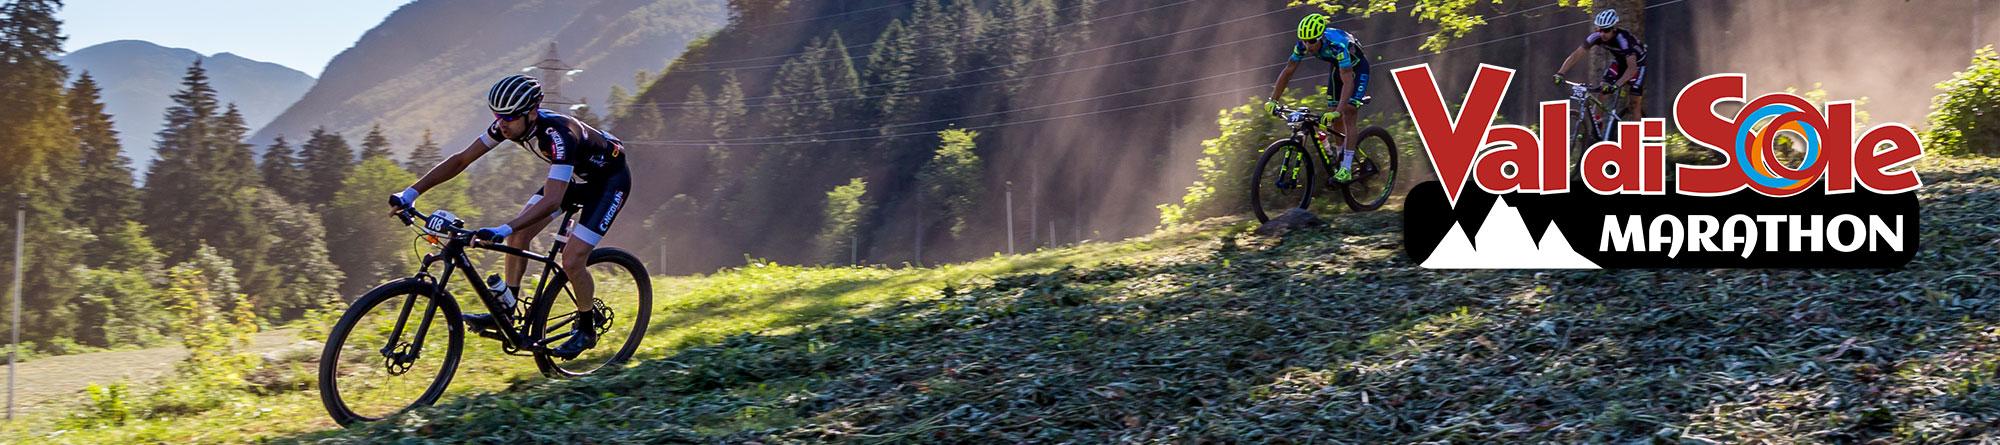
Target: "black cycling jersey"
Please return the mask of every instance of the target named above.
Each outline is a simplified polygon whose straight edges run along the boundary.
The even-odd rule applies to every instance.
[[[1646,52],[1646,47],[1636,36],[1623,29],[1614,29],[1610,38],[1604,38],[1601,33],[1595,32],[1590,33],[1585,42],[1585,46],[1603,46],[1610,52],[1614,59],[1614,63],[1622,66],[1628,56],[1635,56],[1639,66],[1645,66]]]
[[[592,127],[571,117],[547,110],[538,110],[523,139],[514,141],[552,165],[552,174],[566,166],[571,174],[570,182],[585,183],[604,181],[612,175],[626,170],[626,160],[623,156],[622,142],[609,133]],[[489,147],[497,146],[504,139],[500,129],[500,123],[497,119],[480,138]]]

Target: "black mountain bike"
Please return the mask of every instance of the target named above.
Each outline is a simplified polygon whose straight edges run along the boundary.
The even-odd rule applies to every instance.
[[[1303,108],[1280,107],[1273,113],[1285,120],[1292,133],[1290,138],[1277,141],[1264,150],[1252,173],[1250,188],[1250,202],[1259,221],[1266,222],[1291,208],[1309,209],[1316,188],[1322,183],[1328,190],[1341,190],[1348,207],[1357,212],[1379,209],[1393,193],[1398,163],[1396,146],[1388,131],[1380,127],[1370,127],[1360,130],[1352,166],[1352,178],[1347,181],[1332,180],[1334,168],[1339,162],[1336,152],[1346,135],[1329,128],[1324,130],[1331,137],[1319,138],[1322,116]],[[1330,178],[1323,183],[1314,181],[1319,171]]]
[[[587,258],[594,284],[594,307],[601,316],[598,347],[566,360],[549,352],[569,336],[577,310],[559,260],[576,208],[566,208],[550,252],[545,256],[499,244],[475,243],[463,221],[442,209],[425,218],[408,208],[394,212],[407,225],[416,226],[420,237],[440,249],[423,257],[419,271],[413,276],[380,285],[353,302],[329,334],[319,364],[319,388],[326,411],[342,426],[384,418],[411,408],[433,404],[444,394],[456,371],[464,345],[464,323],[450,285],[455,272],[468,284],[456,290],[471,290],[495,317],[499,329],[478,334],[499,340],[503,353],[533,357],[542,372],[551,377],[581,376],[620,368],[636,352],[650,318],[652,290],[645,268],[635,256],[618,248],[595,248]],[[525,258],[544,266],[535,286],[525,286],[522,298],[510,308],[476,278],[481,276],[466,253],[468,246]],[[430,274],[432,265],[444,263],[439,275]]]

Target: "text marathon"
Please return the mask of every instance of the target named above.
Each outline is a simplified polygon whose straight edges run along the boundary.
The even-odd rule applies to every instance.
[[[1900,267],[1913,257],[1920,231],[1916,190],[1922,183],[1910,162],[1924,155],[1914,131],[1900,124],[1881,124],[1857,132],[1852,101],[1828,102],[1823,109],[1792,93],[1746,97],[1744,74],[1704,76],[1683,88],[1672,106],[1675,125],[1698,150],[1710,150],[1723,162],[1715,165],[1667,165],[1665,118],[1619,123],[1612,141],[1576,141],[1569,101],[1541,102],[1538,128],[1492,123],[1515,72],[1482,64],[1455,117],[1426,64],[1394,70],[1394,77],[1439,180],[1418,185],[1406,196],[1406,250],[1416,262],[1431,268],[1820,267],[1849,268]],[[1571,159],[1571,144],[1589,142],[1580,159]],[[1778,155],[1787,149],[1799,155],[1787,165]],[[1717,111],[1718,106],[1738,108],[1732,116]]]

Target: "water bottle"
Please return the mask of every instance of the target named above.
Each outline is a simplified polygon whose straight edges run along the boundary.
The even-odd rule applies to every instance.
[[[490,290],[500,296],[500,301],[506,308],[511,309],[515,303],[515,297],[498,274],[493,274],[488,276],[487,283]]]

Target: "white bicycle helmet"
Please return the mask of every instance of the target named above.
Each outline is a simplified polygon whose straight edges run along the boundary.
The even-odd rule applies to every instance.
[[[488,98],[489,108],[495,113],[506,115],[518,114],[536,110],[544,97],[538,82],[534,77],[519,74],[506,77],[495,84],[489,89]]]
[[[1615,26],[1619,20],[1619,15],[1616,9],[1608,9],[1596,15],[1594,22],[1595,27],[1599,29],[1606,29]]]

